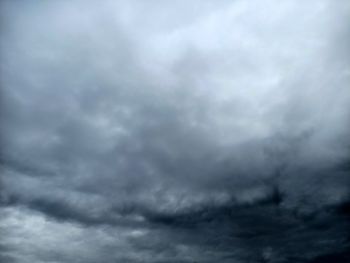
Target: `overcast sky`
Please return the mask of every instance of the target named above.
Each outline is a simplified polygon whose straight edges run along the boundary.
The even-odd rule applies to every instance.
[[[0,130],[1,140],[0,163],[0,263],[38,263],[183,262],[324,262],[324,257],[349,259],[350,238],[346,230],[349,226],[350,180],[350,49],[350,2],[345,0],[278,1],[272,0],[113,1],[81,0],[45,1],[3,0],[0,4]]]

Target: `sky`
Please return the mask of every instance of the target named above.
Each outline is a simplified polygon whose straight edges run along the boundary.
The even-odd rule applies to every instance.
[[[2,0],[0,7],[0,262],[9,263],[95,263],[123,262],[127,263],[260,262],[282,263],[291,262],[345,262],[350,259],[349,213],[350,197],[350,50],[349,1],[318,0],[302,1],[255,0],[129,1],[64,0],[58,1]]]

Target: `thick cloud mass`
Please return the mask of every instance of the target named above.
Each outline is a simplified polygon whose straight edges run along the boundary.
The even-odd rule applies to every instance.
[[[279,1],[275,0],[238,1],[81,1],[6,1],[1,1],[0,76],[1,91],[0,132],[1,136],[0,219],[0,262],[316,262],[346,262],[350,257],[345,251],[350,247],[349,239],[350,167],[350,93],[349,28],[350,3],[344,0]]]

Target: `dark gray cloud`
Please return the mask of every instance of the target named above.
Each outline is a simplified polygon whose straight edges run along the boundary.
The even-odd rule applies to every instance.
[[[350,7],[346,1],[310,1],[301,4],[297,1],[175,1],[61,1],[37,2],[36,1],[1,1],[0,75],[1,91],[0,131],[1,137],[0,167],[1,171],[0,186],[1,218],[0,261],[11,262],[240,262],[319,262],[328,257],[349,257],[343,253],[349,246],[348,225],[349,173],[350,67],[348,59],[349,28],[347,24]]]

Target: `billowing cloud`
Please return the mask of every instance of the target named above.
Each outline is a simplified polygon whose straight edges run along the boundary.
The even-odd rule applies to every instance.
[[[350,7],[346,1],[243,1],[105,1],[101,3],[77,0],[44,2],[26,1],[2,1],[0,50],[1,64],[1,112],[0,197],[3,213],[0,223],[4,236],[0,242],[1,260],[12,262],[108,262],[115,260],[126,262],[242,262],[264,260],[268,262],[304,262],[323,254],[340,252],[350,244],[344,230],[348,226],[349,174],[350,67],[348,59],[349,30],[347,23]],[[310,248],[305,242],[311,239],[316,240]],[[26,241],[27,236],[33,236],[33,242]]]

